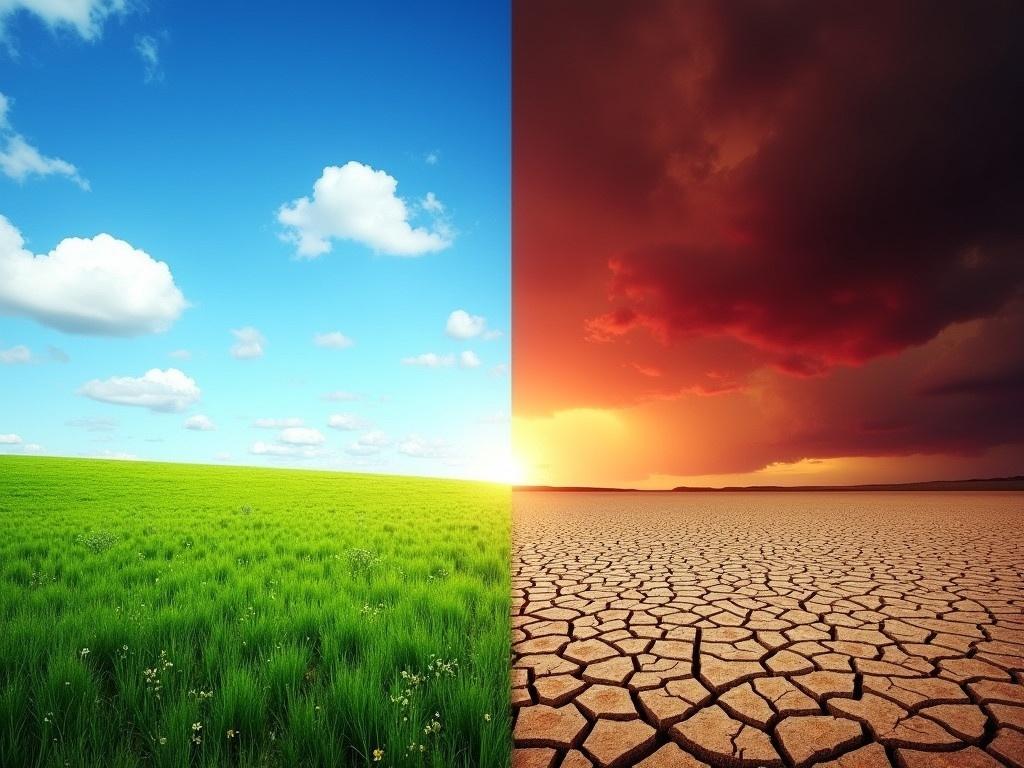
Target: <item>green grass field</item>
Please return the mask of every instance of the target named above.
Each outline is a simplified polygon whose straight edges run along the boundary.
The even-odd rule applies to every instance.
[[[509,489],[481,483],[316,472],[0,456],[0,766],[19,766],[505,766],[509,763],[508,628]]]

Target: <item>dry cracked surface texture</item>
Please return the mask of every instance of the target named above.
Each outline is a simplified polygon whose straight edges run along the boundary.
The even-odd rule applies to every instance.
[[[819,766],[831,768],[896,768],[1024,766],[1024,494],[613,494],[517,492],[514,496],[512,699],[515,707],[513,768]]]

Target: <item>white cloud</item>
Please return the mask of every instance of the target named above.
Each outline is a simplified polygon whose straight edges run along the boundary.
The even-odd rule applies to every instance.
[[[0,0],[0,39],[4,36],[6,20],[12,15],[20,11],[33,13],[48,26],[54,29],[65,27],[73,28],[83,39],[94,40],[101,35],[103,24],[108,17],[125,13],[130,9],[127,0]]]
[[[486,319],[478,315],[472,315],[461,309],[457,309],[451,312],[447,320],[445,332],[449,337],[462,340],[473,338],[479,336],[485,332],[486,326]]]
[[[22,449],[24,453],[29,454],[38,454],[43,452],[44,450],[43,446],[37,443],[28,443],[24,444]]]
[[[37,356],[26,345],[16,345],[8,349],[0,349],[0,364],[10,365],[34,363],[39,363],[47,361],[64,364],[70,362],[70,357],[62,349],[52,346],[47,346],[47,355],[43,357]]]
[[[212,431],[216,429],[214,422],[207,415],[197,414],[186,419],[184,423],[184,428],[189,430],[200,431]]]
[[[262,441],[256,441],[250,445],[250,453],[256,455],[263,455],[285,457],[312,458],[323,455],[323,450],[315,447],[293,445],[289,445],[278,443],[270,443]]]
[[[192,358],[192,354],[189,350],[185,349],[179,349],[171,351],[169,354],[168,352],[169,357],[176,359],[183,360],[188,360]]]
[[[258,418],[254,421],[253,426],[258,428],[271,429],[278,429],[294,427],[300,427],[304,425],[303,419],[296,417],[290,417],[286,418]]]
[[[146,83],[163,80],[163,72],[160,65],[159,40],[150,35],[138,35],[135,39],[135,49],[142,60],[144,67],[144,79]]]
[[[382,431],[378,430],[374,430],[363,435],[345,449],[350,455],[363,456],[373,455],[380,452],[382,448],[390,446],[392,441],[388,435]]]
[[[32,361],[32,354],[30,349],[23,345],[17,345],[9,349],[0,350],[0,364],[10,365],[19,364],[25,364]]]
[[[314,339],[314,343],[317,347],[333,349],[341,349],[353,346],[354,341],[339,331],[328,332],[315,334]]]
[[[488,372],[491,376],[495,378],[505,376],[508,372],[508,366],[503,363],[494,366],[489,369]]]
[[[386,255],[416,256],[445,249],[452,244],[454,235],[447,223],[437,214],[429,227],[413,226],[410,222],[410,211],[404,200],[396,196],[397,180],[385,172],[351,160],[343,166],[327,166],[314,184],[313,196],[300,198],[279,208],[277,219],[287,228],[284,237],[295,244],[299,257],[314,258],[331,251],[333,239],[354,241]]]
[[[404,358],[401,361],[403,365],[435,368],[452,366],[455,361],[454,355],[440,355],[430,352]]]
[[[331,414],[328,420],[328,426],[335,429],[347,431],[352,431],[362,429],[367,426],[367,422],[354,414],[348,413]]]
[[[416,458],[445,458],[451,456],[451,447],[447,442],[441,439],[427,439],[417,435],[411,435],[398,444],[398,452],[404,455]]]
[[[237,342],[231,347],[230,352],[232,356],[238,359],[253,359],[262,357],[264,353],[265,338],[258,330],[249,326],[231,330]]]
[[[87,192],[90,188],[89,182],[81,176],[74,165],[62,159],[43,155],[20,134],[8,134],[0,137],[4,144],[0,152],[0,172],[20,183],[32,176],[42,176],[58,175],[67,177]]]
[[[66,177],[85,190],[89,190],[89,182],[81,176],[74,165],[60,158],[46,156],[14,129],[9,120],[10,102],[4,94],[0,92],[0,171],[20,184],[32,176],[41,176],[58,175]],[[0,0],[0,23],[2,18],[4,0]],[[2,38],[2,29],[0,29],[0,38]]]
[[[284,429],[279,433],[278,440],[282,443],[290,445],[299,445],[303,446],[322,445],[325,441],[324,435],[318,430],[314,428],[302,427],[289,427]]]
[[[428,165],[435,165],[439,162],[440,158],[440,152],[436,150],[429,152],[424,156],[424,162]]]
[[[165,263],[156,261],[145,252],[107,234],[101,234],[91,238],[65,238],[49,254],[36,255],[25,249],[21,233],[0,214],[0,314],[28,316],[42,324],[70,333],[112,336],[133,336],[164,331],[176,320],[188,305]]]
[[[273,443],[269,443],[262,441],[255,441],[250,448],[250,452],[259,455],[291,455],[297,452],[296,447],[280,445]]]
[[[355,401],[360,399],[359,394],[341,390],[324,393],[323,399],[334,402],[342,402]]]
[[[441,214],[445,212],[445,207],[433,192],[428,192],[421,202],[421,207],[427,212],[435,214]]]
[[[79,393],[94,400],[114,404],[143,407],[155,412],[181,412],[199,400],[201,392],[195,381],[176,368],[170,368],[166,370],[151,369],[141,377],[114,377],[104,380],[95,379],[88,382],[79,389]]]
[[[477,354],[471,350],[465,350],[460,353],[459,360],[459,365],[464,368],[476,368],[481,365],[481,361]]]
[[[13,433],[7,433],[5,434],[0,434],[0,445],[19,445],[23,443],[22,437]]]

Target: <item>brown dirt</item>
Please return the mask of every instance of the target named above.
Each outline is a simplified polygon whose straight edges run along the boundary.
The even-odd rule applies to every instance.
[[[837,766],[1024,766],[1024,494],[930,494],[672,495],[516,493],[514,497],[513,614],[513,699],[516,709],[514,765],[629,766]]]

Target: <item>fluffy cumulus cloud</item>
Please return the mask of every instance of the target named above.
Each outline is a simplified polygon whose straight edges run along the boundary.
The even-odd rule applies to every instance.
[[[456,309],[450,313],[445,326],[445,332],[449,337],[460,340],[465,340],[473,338],[481,338],[485,340],[493,340],[502,336],[502,331],[488,328],[486,320],[483,316],[473,315],[462,309]]]
[[[230,349],[231,355],[237,359],[254,359],[262,357],[264,353],[265,337],[255,328],[248,326],[231,330],[231,334],[235,337],[235,343]]]
[[[450,313],[446,323],[446,334],[453,338],[463,340],[479,336],[485,331],[486,321],[484,317],[477,315],[472,315],[462,309],[456,309]]]
[[[19,445],[23,443],[22,437],[17,434],[11,433],[0,433],[0,445]]]
[[[463,350],[459,356],[459,365],[464,368],[475,368],[480,367],[481,363],[479,356],[473,350]]]
[[[67,333],[111,336],[131,336],[166,331],[188,305],[166,263],[154,260],[149,254],[107,234],[101,234],[91,238],[66,238],[47,254],[37,255],[25,249],[22,234],[0,214],[0,314],[25,316]]]
[[[334,429],[346,431],[353,431],[365,428],[367,425],[366,421],[357,415],[350,413],[338,413],[330,415],[328,422],[328,426]]]
[[[354,345],[354,341],[344,334],[339,331],[328,332],[315,334],[314,339],[315,346],[330,349],[344,349]]]
[[[189,430],[198,431],[212,431],[216,429],[214,422],[207,415],[197,414],[186,419],[184,423],[184,428]]]
[[[6,38],[6,26],[9,19],[20,12],[33,15],[53,29],[67,28],[73,30],[85,40],[94,40],[100,36],[105,20],[110,17],[125,14],[130,10],[128,0],[0,0],[0,39]]]
[[[151,369],[140,377],[113,377],[105,380],[95,379],[85,383],[79,390],[80,394],[97,401],[114,404],[141,407],[157,412],[181,412],[200,400],[201,391],[194,380],[178,369],[170,368],[165,370]]]
[[[441,355],[431,352],[430,352],[404,358],[401,361],[403,365],[410,366],[434,368],[449,367],[455,364],[455,356],[450,354],[446,355]]]
[[[60,158],[46,156],[21,135],[15,131],[9,120],[10,100],[0,92],[0,172],[20,183],[33,176],[43,177],[53,175],[64,176],[86,191],[90,188],[87,180],[82,177],[74,165]]]
[[[353,241],[382,254],[410,257],[443,250],[452,244],[454,235],[443,216],[443,206],[431,193],[419,207],[432,218],[428,226],[416,226],[413,222],[413,212],[403,199],[397,196],[397,180],[385,172],[351,160],[343,166],[327,166],[314,184],[313,197],[303,197],[281,207],[278,212],[278,220],[285,228],[285,238],[294,243],[299,257],[314,258],[330,252],[333,240]]]

